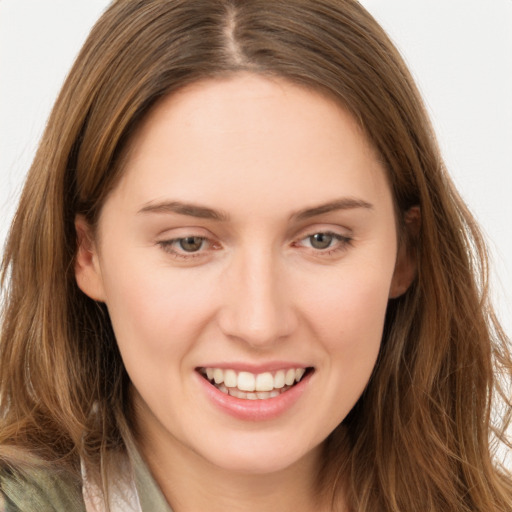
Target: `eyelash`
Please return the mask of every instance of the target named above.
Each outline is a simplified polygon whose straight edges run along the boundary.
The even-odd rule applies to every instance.
[[[212,248],[216,245],[206,237],[192,235],[156,242],[162,249],[173,257],[180,260],[189,260],[204,256],[203,245],[206,241]],[[353,243],[353,238],[330,231],[316,231],[305,236],[293,243],[295,247],[297,243],[310,239],[316,235],[331,236],[333,240],[339,242],[333,247],[329,247],[325,249],[320,249],[310,248],[315,256],[327,257],[339,252],[343,251]],[[179,252],[172,247],[189,238],[193,238],[201,240],[201,248],[195,252]]]

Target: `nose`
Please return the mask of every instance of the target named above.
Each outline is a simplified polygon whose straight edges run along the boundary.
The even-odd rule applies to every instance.
[[[294,309],[293,298],[286,284],[287,280],[282,263],[267,250],[243,254],[230,263],[230,267],[226,272],[226,278],[223,284],[225,289],[219,292],[223,295],[223,306],[219,313],[219,326],[226,336],[244,341],[253,348],[264,349],[291,335],[297,326],[297,319]]]

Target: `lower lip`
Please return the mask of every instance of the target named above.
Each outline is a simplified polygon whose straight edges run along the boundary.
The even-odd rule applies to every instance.
[[[223,393],[202,376],[198,372],[197,376],[206,394],[213,404],[219,408],[224,412],[238,419],[248,421],[265,421],[274,419],[280,416],[293,407],[302,395],[306,388],[314,371],[306,375],[303,379],[288,390],[273,398],[252,400],[236,398],[228,394]]]

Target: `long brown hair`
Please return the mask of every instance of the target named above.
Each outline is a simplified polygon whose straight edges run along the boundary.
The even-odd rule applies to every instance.
[[[496,321],[487,298],[487,260],[483,240],[472,217],[447,176],[424,106],[405,64],[383,30],[356,0],[117,0],[95,25],[61,91],[32,165],[8,239],[2,266],[3,308],[0,359],[0,457],[11,457],[13,445],[46,461],[76,468],[79,456],[100,469],[110,452],[123,448],[123,431],[131,418],[127,378],[104,305],[93,302],[78,289],[73,273],[76,248],[75,216],[80,213],[94,226],[106,198],[123,172],[123,152],[142,119],[161,98],[193,82],[243,71],[282,77],[294,83],[330,94],[354,115],[383,160],[392,187],[399,224],[413,205],[421,209],[421,229],[409,244],[418,261],[418,277],[404,296],[390,301],[379,360],[365,392],[347,418],[327,440],[322,485],[336,509],[341,487],[353,512],[411,511],[504,512],[512,510],[512,486],[508,472],[495,460],[495,443],[507,441],[505,433],[511,410],[510,398],[503,392],[510,383],[512,364],[506,338]],[[499,419],[492,407],[500,402]]]

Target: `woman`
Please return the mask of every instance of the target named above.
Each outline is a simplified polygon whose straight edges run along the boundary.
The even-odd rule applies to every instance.
[[[240,1],[117,0],[101,18],[85,44],[55,106],[22,195],[4,258],[5,311],[0,349],[2,409],[0,435],[5,510],[187,510],[506,511],[512,506],[510,475],[494,461],[492,446],[504,437],[511,406],[503,391],[510,382],[511,362],[505,339],[486,299],[486,254],[477,227],[446,175],[424,108],[408,71],[386,35],[360,5],[352,1]],[[500,424],[492,421],[493,406],[499,403]]]

